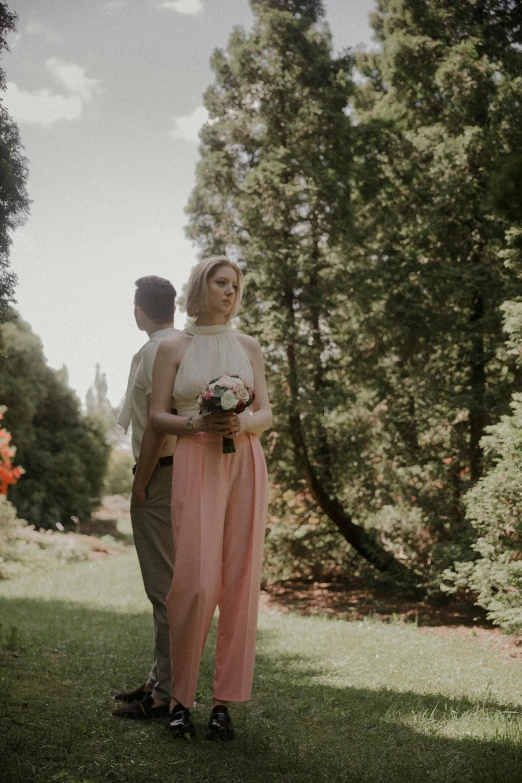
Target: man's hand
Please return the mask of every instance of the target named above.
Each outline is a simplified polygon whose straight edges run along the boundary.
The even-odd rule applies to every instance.
[[[137,485],[133,483],[132,490],[132,494],[134,501],[136,505],[140,506],[144,504],[146,500],[146,489]]]

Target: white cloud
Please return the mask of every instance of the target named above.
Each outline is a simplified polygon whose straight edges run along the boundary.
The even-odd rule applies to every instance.
[[[208,113],[205,107],[199,105],[191,114],[174,118],[174,127],[169,134],[171,138],[175,140],[180,138],[190,142],[198,143],[199,139],[198,133],[201,128],[209,119]]]
[[[99,80],[88,77],[83,67],[73,63],[66,63],[54,57],[46,60],[46,66],[48,70],[60,83],[64,89],[64,93],[54,93],[47,88],[34,91],[27,91],[20,88],[16,83],[8,82],[4,102],[7,109],[15,121],[22,123],[30,123],[50,126],[60,120],[73,121],[79,118],[86,103],[92,99],[93,91]]]
[[[58,120],[63,119],[70,121],[77,119],[82,111],[82,101],[77,95],[52,94],[47,88],[32,92],[22,90],[14,83],[8,81],[4,99],[5,106],[14,120],[20,123],[32,123],[44,125],[50,125]]]
[[[164,1],[159,3],[158,8],[163,9],[173,10],[181,14],[194,16],[202,13],[204,9],[202,0],[162,0]]]
[[[44,23],[37,19],[33,19],[25,26],[25,32],[30,35],[42,38],[49,42],[59,42],[62,40],[60,36]]]
[[[87,77],[84,68],[75,63],[67,63],[53,57],[46,60],[46,67],[60,82],[67,92],[77,95],[85,102],[91,100],[94,87],[97,85],[99,80]]]

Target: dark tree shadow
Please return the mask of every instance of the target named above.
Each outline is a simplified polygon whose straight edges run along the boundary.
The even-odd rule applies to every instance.
[[[395,588],[391,589],[381,586],[367,587],[359,580],[339,580],[329,582],[311,582],[304,580],[293,580],[267,585],[264,590],[267,605],[276,607],[283,611],[291,611],[303,615],[324,614],[351,621],[357,621],[369,616],[376,616],[383,620],[389,620],[396,617],[406,622],[414,622],[421,627],[455,626],[478,627],[488,629],[494,628],[493,624],[487,620],[486,611],[469,600],[460,599],[436,600],[428,601],[397,592]]]
[[[3,632],[0,644],[1,705],[0,710],[0,780],[12,783],[64,783],[175,781],[310,783],[320,781],[354,781],[361,783],[414,783],[428,781],[464,783],[518,783],[522,778],[521,719],[512,706],[488,698],[481,701],[390,689],[348,688],[324,682],[325,669],[307,653],[307,638],[303,638],[303,654],[264,653],[276,632],[260,630],[254,696],[250,704],[234,705],[233,714],[239,732],[236,741],[219,747],[202,740],[211,694],[213,628],[201,667],[200,687],[203,694],[193,712],[200,736],[196,743],[176,743],[167,735],[164,722],[132,722],[111,718],[111,691],[137,685],[147,673],[151,651],[151,625],[148,613],[132,614],[98,610],[70,602],[0,599]],[[478,716],[487,716],[499,732],[488,739],[469,735]]]

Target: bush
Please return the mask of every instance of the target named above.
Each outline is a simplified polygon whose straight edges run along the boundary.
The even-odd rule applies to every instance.
[[[307,579],[321,581],[327,581],[340,576],[346,576],[353,571],[350,557],[351,547],[328,519],[319,513],[315,505],[306,493],[298,493],[276,486],[271,487],[263,573],[263,584],[292,579]]]
[[[514,394],[511,405],[513,412],[511,416],[504,416],[499,423],[488,428],[488,434],[482,441],[487,452],[495,455],[495,464],[468,494],[466,498],[468,517],[478,533],[478,538],[473,547],[476,553],[476,560],[469,562],[457,562],[454,568],[445,572],[446,592],[454,592],[459,589],[470,589],[477,592],[477,603],[488,610],[488,618],[508,632],[514,633],[522,630],[522,394]]]
[[[47,366],[40,341],[25,322],[18,318],[14,322],[1,325],[0,331],[3,347],[3,355],[0,370],[0,401],[8,406],[5,421],[17,446],[17,456],[25,470],[25,475],[10,492],[10,498],[20,516],[38,527],[52,528],[58,523],[71,528],[72,518],[87,519],[98,503],[103,490],[103,483],[109,452],[101,425],[96,420],[82,415],[79,399],[67,385],[66,370],[56,371]]]
[[[113,449],[110,454],[108,464],[104,485],[104,493],[107,495],[122,495],[129,498],[131,492],[133,479],[132,468],[134,460],[130,453],[121,449]]]
[[[49,531],[37,531],[24,520],[18,518],[14,507],[4,496],[0,496],[0,579],[4,580],[10,578],[21,576],[37,569],[50,569],[66,563],[82,561],[88,559],[91,548],[86,544],[79,543],[75,537]]]

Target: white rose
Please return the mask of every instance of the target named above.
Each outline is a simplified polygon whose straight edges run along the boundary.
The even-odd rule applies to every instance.
[[[249,392],[244,386],[238,390],[237,395],[239,398],[239,400],[245,403],[249,400],[250,396]]]
[[[236,385],[239,379],[233,377],[229,375],[222,375],[217,382],[218,385],[225,388],[230,388]]]
[[[231,390],[226,390],[221,398],[221,406],[223,410],[228,410],[235,409],[237,402],[235,396]]]

